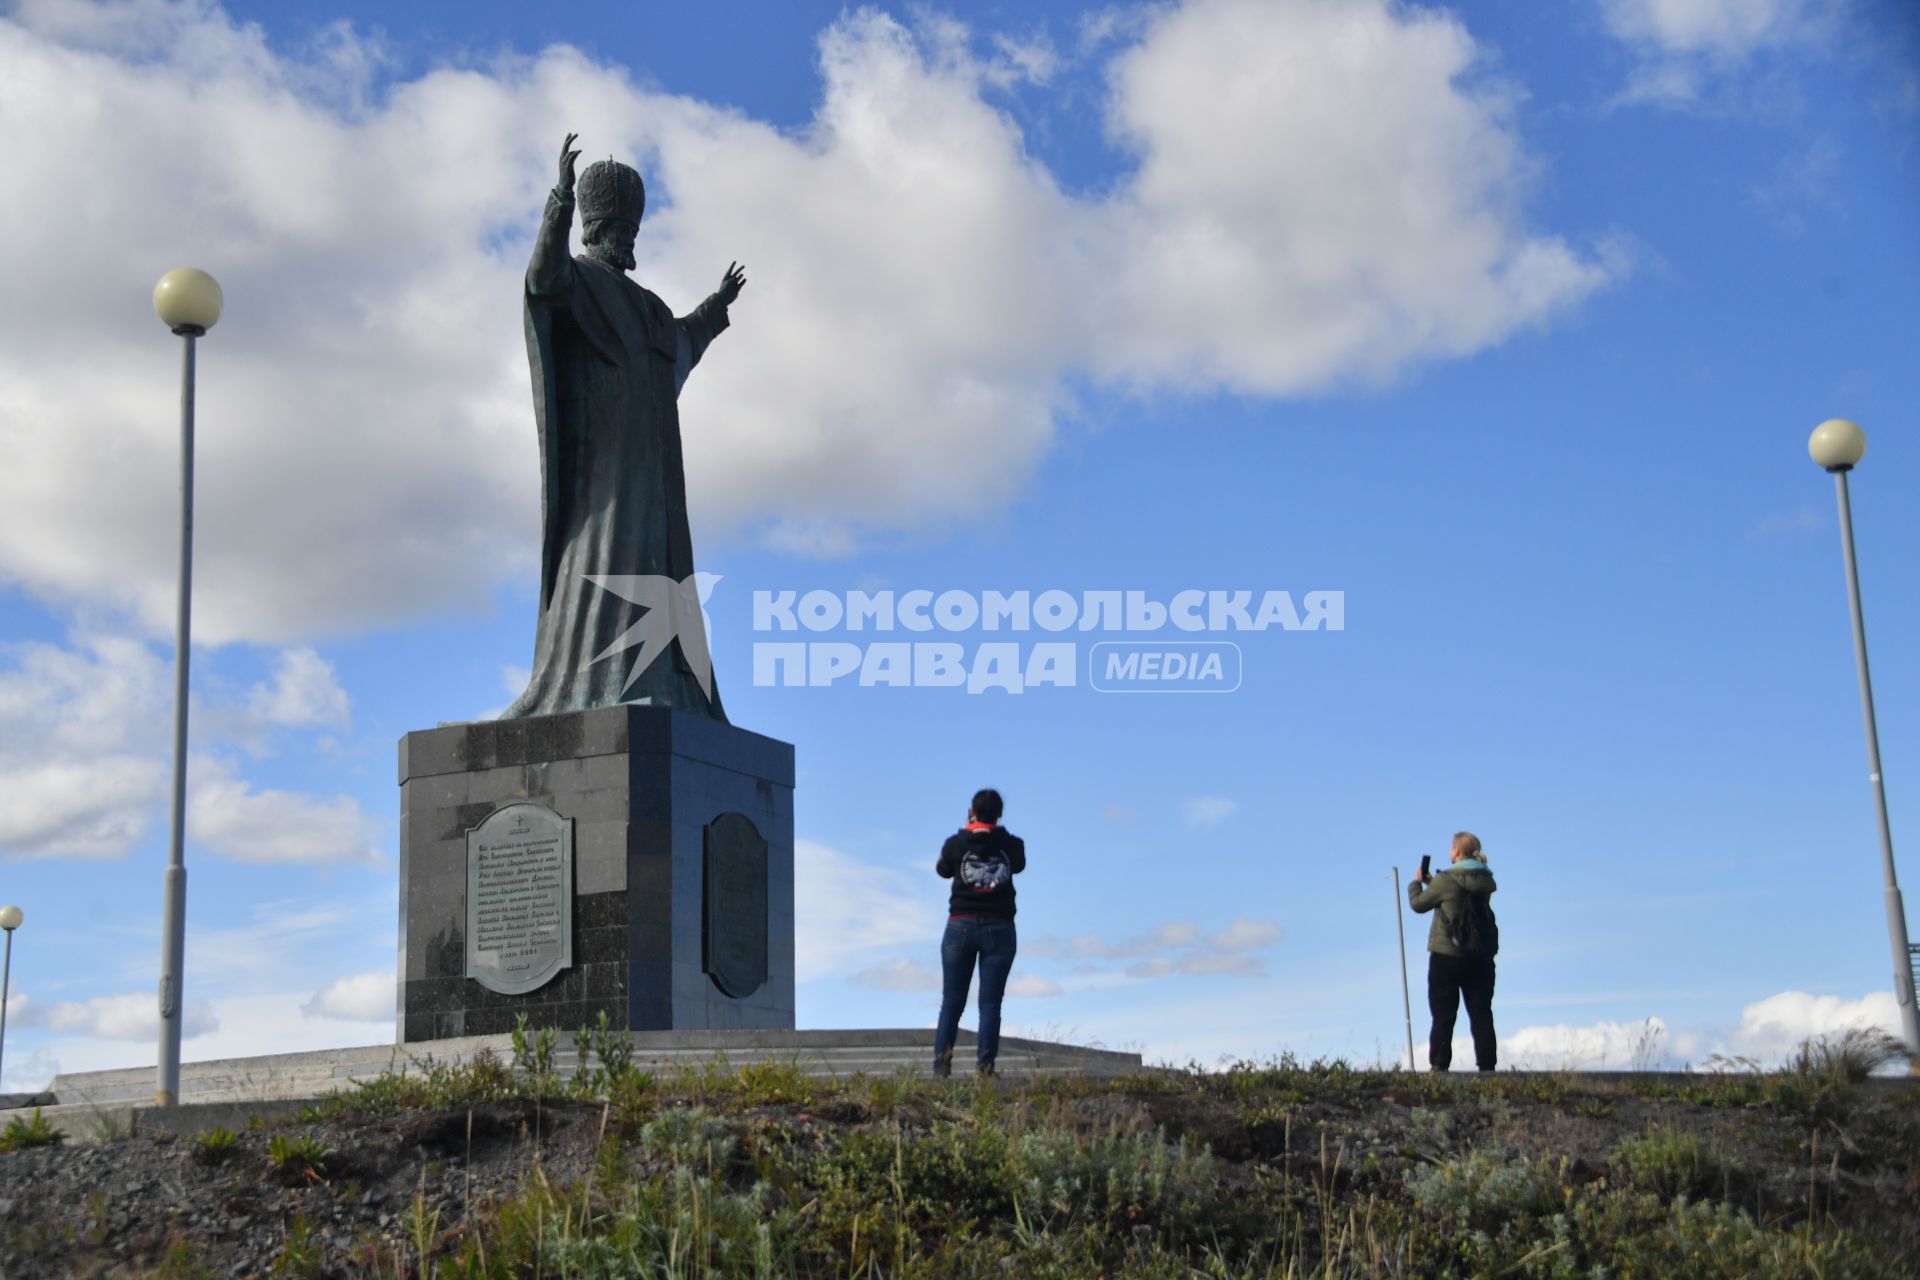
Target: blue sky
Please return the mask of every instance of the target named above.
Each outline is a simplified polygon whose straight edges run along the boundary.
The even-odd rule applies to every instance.
[[[638,275],[684,312],[739,258],[752,282],[682,399],[699,567],[723,575],[710,601],[718,675],[734,722],[797,744],[802,1026],[928,1026],[943,892],[930,861],[976,785],[999,785],[1031,853],[1009,1026],[1201,1061],[1292,1051],[1391,1061],[1403,1041],[1388,877],[1473,828],[1502,883],[1499,1019],[1509,1061],[1622,1061],[1651,1017],[1672,1060],[1777,1055],[1806,1033],[1893,1013],[1831,486],[1803,451],[1814,423],[1847,415],[1871,436],[1853,487],[1895,841],[1914,809],[1920,609],[1911,592],[1920,316],[1920,26],[1900,5],[1859,0],[1582,0],[1562,6],[1197,1],[1167,6],[612,6],[138,3],[19,3],[0,11],[4,270],[17,287],[0,350],[0,417],[13,499],[0,513],[0,756],[15,784],[0,825],[0,896],[28,913],[16,940],[4,1083],[37,1087],[55,1070],[150,1063],[169,741],[176,352],[146,304],[152,279],[186,262],[222,279],[228,312],[202,347],[187,1058],[377,1041],[390,1033],[397,850],[393,744],[405,732],[503,707],[531,655],[538,476],[515,284],[563,133],[640,164],[651,191]],[[1242,685],[1222,696],[1123,697],[1077,688],[756,687],[756,643],[869,638],[756,633],[755,591],[1342,591],[1343,630],[1241,633]]]

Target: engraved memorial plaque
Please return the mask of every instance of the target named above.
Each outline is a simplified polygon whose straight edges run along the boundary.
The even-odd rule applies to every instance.
[[[545,805],[523,802],[504,805],[467,835],[466,976],[499,993],[513,995],[535,991],[572,964],[573,822]]]
[[[705,830],[703,966],[718,988],[730,997],[744,998],[768,980],[768,925],[767,842],[749,818],[736,812],[720,815]]]

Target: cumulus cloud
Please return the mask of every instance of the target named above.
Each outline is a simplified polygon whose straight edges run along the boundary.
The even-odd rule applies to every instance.
[[[390,1044],[394,1033],[390,1009],[382,1018],[357,1021],[311,1017],[303,1012],[309,991],[281,990],[188,1003],[183,1061],[192,1062],[298,1052],[354,1045]],[[7,1054],[8,1088],[43,1089],[57,1070],[70,1073],[119,1068],[152,1066],[157,1025],[152,993],[116,998],[145,1005],[147,1030],[133,1030],[142,1014],[132,1008],[126,1020],[108,1024],[128,1031],[118,1039],[93,1029],[93,1023],[78,1024],[16,1063],[14,1053]]]
[[[393,969],[367,971],[338,979],[316,993],[300,1008],[304,1016],[351,1021],[374,1021],[394,1015],[396,999],[396,979]]]
[[[1599,0],[1602,18],[1609,32],[1636,52],[1638,61],[1623,100],[1683,104],[1698,97],[1711,82],[1741,68],[1762,51],[1814,38],[1837,11],[1833,0]]]
[[[1643,43],[1673,53],[1739,57],[1763,45],[1784,39],[1802,23],[1813,5],[1807,0],[1600,0],[1603,18],[1610,32],[1620,39]]]
[[[22,995],[8,999],[8,1020],[11,1028],[42,1028],[59,1033],[116,1040],[156,1040],[160,1028],[156,997],[149,992],[96,997],[83,1001],[43,1003]],[[182,1007],[182,1038],[190,1038],[216,1031],[220,1023],[210,1002],[189,999]]]
[[[1052,939],[1037,939],[1041,948],[1081,962],[1080,972],[1095,974],[1106,973],[1096,961],[1133,960],[1118,972],[1125,979],[1146,980],[1175,975],[1200,976],[1227,974],[1258,976],[1266,971],[1262,952],[1280,943],[1285,932],[1274,922],[1236,919],[1223,929],[1208,934],[1191,922],[1170,922],[1128,939],[1112,940],[1097,934],[1076,935],[1056,945]]]
[[[121,857],[160,826],[168,799],[171,698],[170,664],[141,639],[80,630],[64,645],[41,643],[7,646],[12,665],[0,670],[0,764],[16,791],[0,814],[0,846],[11,856]],[[255,789],[219,754],[198,753],[188,761],[189,835],[216,852],[247,861],[358,861],[378,865],[377,827],[352,798]],[[349,706],[326,661],[309,649],[278,654],[272,681],[252,687],[245,703],[193,702],[199,740],[230,740],[257,749],[269,728],[344,725]]]
[[[1704,1065],[1714,1058],[1776,1064],[1786,1060],[1807,1038],[1830,1036],[1857,1029],[1878,1029],[1898,1038],[1902,1029],[1897,1004],[1891,991],[1872,992],[1857,999],[1787,990],[1745,1005],[1736,1024],[1676,1026],[1657,1016],[1638,1022],[1603,1021],[1582,1025],[1559,1024],[1526,1026],[1501,1036],[1502,1059],[1517,1065],[1551,1068],[1649,1069]]]
[[[215,756],[193,756],[188,766],[187,836],[210,850],[241,862],[267,864],[284,863],[384,865],[385,857],[379,846],[379,827],[353,797],[342,794],[324,798],[305,793],[257,787],[238,775],[231,764]]]
[[[1525,1027],[1501,1039],[1502,1058],[1510,1065],[1544,1069],[1579,1068],[1625,1070],[1648,1070],[1666,1065],[1668,1052],[1668,1026],[1662,1019],[1651,1018],[1639,1023],[1604,1021],[1584,1026],[1560,1024]],[[1472,1062],[1470,1046],[1462,1060]]]
[[[898,992],[939,993],[943,987],[941,971],[933,965],[905,957],[897,957],[855,973],[849,978],[853,983],[874,989]],[[1016,972],[1009,979],[1005,995],[1016,998],[1029,999],[1051,998],[1063,994],[1065,988],[1058,982],[1042,975]]]
[[[1290,395],[1474,352],[1576,305],[1614,272],[1603,256],[1527,226],[1514,94],[1491,80],[1474,40],[1454,17],[1385,0],[1190,0],[1107,30],[1108,123],[1129,165],[1095,195],[1066,194],[992,95],[998,85],[1046,82],[1057,57],[1033,37],[975,38],[951,20],[927,16],[915,31],[869,9],[843,15],[819,37],[820,106],[805,127],[783,130],[721,105],[657,91],[566,46],[394,76],[378,45],[338,25],[304,49],[282,49],[204,0],[19,5],[0,24],[9,128],[0,144],[10,192],[0,205],[12,287],[46,305],[0,318],[0,439],[15,479],[0,519],[0,575],[53,600],[116,601],[160,633],[172,623],[175,352],[145,306],[150,281],[188,261],[221,278],[229,309],[201,350],[196,632],[208,641],[297,642],[396,619],[488,606],[494,586],[534,574],[537,466],[518,304],[520,274],[562,134],[640,162],[654,191],[638,275],[683,311],[712,289],[730,258],[751,263],[753,284],[683,399],[690,495],[701,526],[754,525],[778,546],[830,553],[857,545],[857,530],[934,520],[975,499],[948,482],[955,449],[994,455],[1013,490],[1046,451],[1078,383]],[[312,717],[338,714],[326,698],[285,707]]]
[[[1184,807],[1185,820],[1191,828],[1205,830],[1218,826],[1237,811],[1238,803],[1228,798],[1212,796],[1203,796],[1188,800]]]
[[[349,726],[349,697],[337,681],[332,665],[311,648],[284,650],[278,657],[271,682],[254,686],[250,693],[250,708],[255,716],[269,724],[291,727],[326,727],[343,729]]]
[[[1744,1007],[1735,1040],[1743,1052],[1770,1058],[1784,1056],[1806,1038],[1836,1034],[1855,1029],[1879,1029],[1897,1037],[1903,1031],[1897,1002],[1891,991],[1875,991],[1857,999],[1792,991],[1782,992]]]
[[[939,970],[928,964],[904,957],[896,957],[852,974],[849,980],[855,984],[875,989],[900,992],[939,992],[942,988],[942,978]]]
[[[943,914],[938,903],[901,871],[870,863],[813,841],[797,840],[795,850],[796,939],[795,948],[796,981],[805,982],[844,973],[876,953],[911,941],[931,947],[940,936]],[[913,979],[909,961],[895,961],[877,971],[870,967],[860,971],[866,984],[898,990],[913,988],[896,985]]]
[[[0,672],[0,768],[10,780],[10,800],[0,808],[0,846],[13,856],[117,857],[148,832],[165,793],[166,770],[163,762],[140,748],[159,739],[166,709],[160,691],[165,670],[152,652],[137,640],[83,633],[68,647],[47,644],[9,645],[12,668]]]

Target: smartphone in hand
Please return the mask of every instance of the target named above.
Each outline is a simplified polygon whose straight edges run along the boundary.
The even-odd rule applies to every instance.
[[[1424,855],[1421,860],[1420,867],[1420,878],[1423,882],[1431,879],[1430,867],[1431,859],[1431,855]]]

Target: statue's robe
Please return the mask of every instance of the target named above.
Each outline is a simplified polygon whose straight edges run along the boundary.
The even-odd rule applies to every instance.
[[[716,293],[683,319],[617,268],[567,252],[574,202],[556,193],[549,198],[526,279],[525,326],[542,463],[542,545],[538,627],[531,680],[502,718],[550,714],[625,703],[665,705],[725,721],[716,684],[703,691],[695,670],[712,677],[703,653],[690,662],[679,636],[633,677],[644,648],[636,643],[609,653],[648,611],[589,579],[593,576],[651,575],[686,584],[694,573],[677,409],[677,393],[709,344],[728,325],[727,306]],[[705,649],[697,604],[676,630]]]

